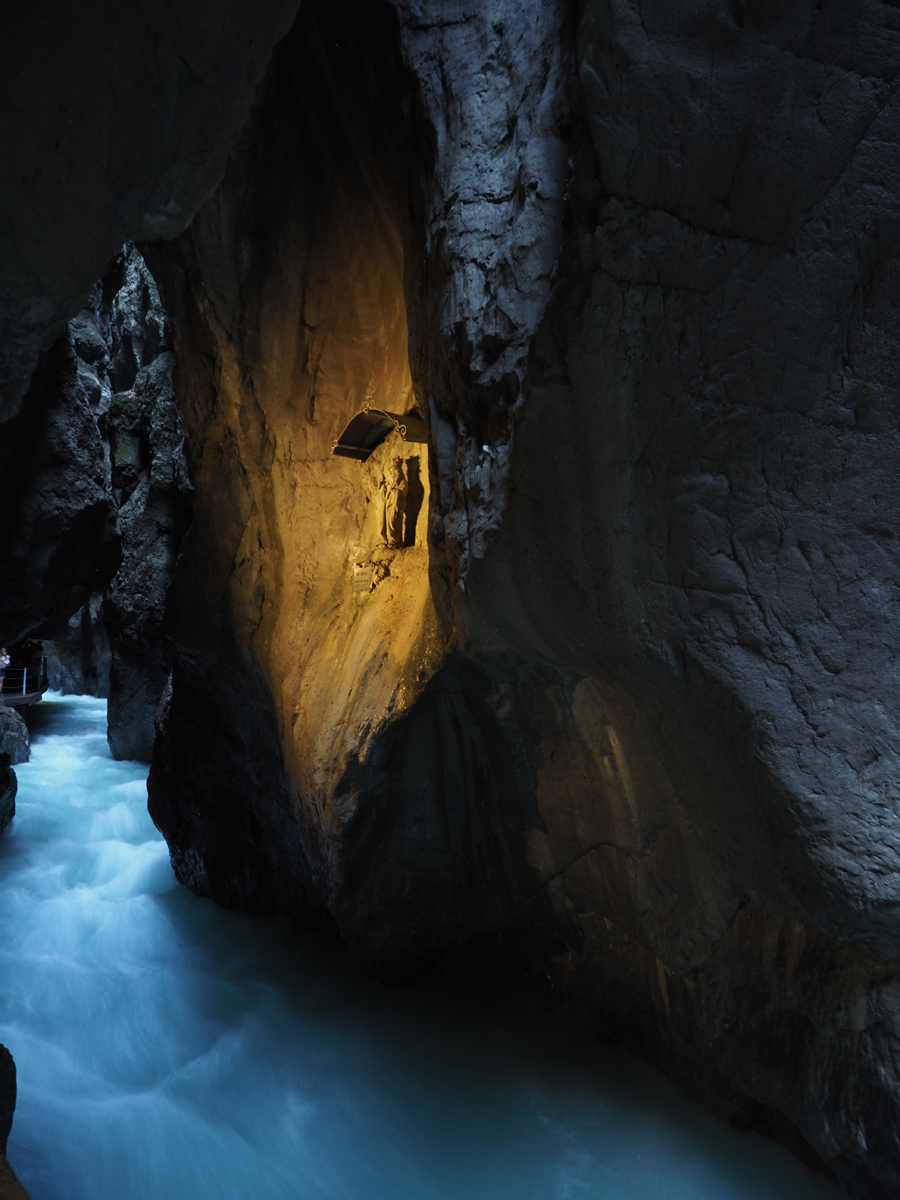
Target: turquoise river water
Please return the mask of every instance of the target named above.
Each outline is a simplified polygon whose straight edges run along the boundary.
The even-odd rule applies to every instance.
[[[18,815],[0,842],[0,1034],[17,1061],[20,1092],[8,1157],[35,1200],[837,1200],[838,1190],[763,1139],[733,1131],[701,1111],[650,1068],[546,1020],[516,1015],[484,998],[433,986],[387,988],[360,975],[341,950],[276,921],[223,912],[175,884],[165,845],[146,813],[146,768],[112,761],[106,745],[103,700],[52,697],[41,706],[31,762],[19,768]]]

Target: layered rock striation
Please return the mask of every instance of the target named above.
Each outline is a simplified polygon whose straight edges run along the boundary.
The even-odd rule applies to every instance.
[[[17,778],[9,760],[10,756],[5,753],[0,758],[0,832],[6,828],[15,815],[15,800],[17,792]]]
[[[116,758],[151,759],[155,714],[171,666],[162,629],[165,594],[182,534],[190,519],[190,485],[181,448],[182,437],[172,383],[174,359],[155,282],[134,246],[120,250],[36,378],[33,406],[8,426],[18,447],[15,463],[0,481],[10,499],[11,520],[4,533],[9,585],[0,601],[3,626],[11,643],[26,635],[43,637],[50,685],[63,691],[109,696],[110,745]]]
[[[155,283],[139,253],[131,247],[123,259],[114,304],[119,337],[134,365],[111,398],[107,418],[111,490],[116,509],[116,525],[121,547],[121,563],[102,599],[102,623],[110,642],[108,733],[110,747],[115,758],[150,761],[155,733],[154,718],[171,669],[171,658],[163,627],[166,594],[181,539],[190,520],[190,485],[182,449],[182,438],[172,381],[174,362],[166,320]]]
[[[0,707],[0,753],[8,756],[8,765],[14,766],[28,761],[30,757],[30,737],[27,725],[15,708],[9,707]]]

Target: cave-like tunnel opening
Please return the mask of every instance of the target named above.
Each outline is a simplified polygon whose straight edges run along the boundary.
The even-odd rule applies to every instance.
[[[16,1059],[0,1054],[0,1133],[31,1200],[214,1197],[560,1200],[575,1195],[727,1200],[893,1199],[900,1187],[900,847],[895,818],[900,571],[895,546],[900,189],[894,168],[896,23],[890,5],[647,4],[645,0],[302,0],[141,5],[140,17],[103,2],[82,13],[53,1],[53,20],[23,12],[10,27],[12,91],[0,114],[0,734],[0,1037]],[[0,1155],[0,1196],[19,1186]]]

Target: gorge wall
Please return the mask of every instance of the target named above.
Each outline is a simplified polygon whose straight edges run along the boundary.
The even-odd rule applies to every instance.
[[[7,586],[0,602],[6,629],[13,631],[13,667],[34,666],[43,642],[49,685],[61,691],[109,696],[109,743],[116,757],[150,760],[154,737],[154,715],[169,674],[170,658],[162,630],[165,596],[181,537],[189,519],[190,489],[181,448],[182,438],[172,384],[173,355],[156,285],[136,249],[127,245],[118,254],[35,376],[24,412],[4,426],[11,463],[0,484],[11,518],[4,532]]]
[[[167,186],[180,216],[162,227],[132,221],[172,326],[177,397],[193,488],[193,516],[167,596],[165,621],[141,635],[173,669],[158,717],[149,799],[181,882],[225,905],[285,913],[340,935],[371,970],[394,980],[420,973],[509,980],[586,1025],[651,1057],[722,1115],[780,1138],[862,1198],[890,1198],[900,1191],[900,838],[897,820],[897,362],[900,14],[892,4],[640,1],[307,3],[272,57],[246,129],[235,139],[252,87],[222,113],[208,162],[228,167],[215,191],[192,147],[213,107],[186,116],[171,161],[198,165],[190,188]],[[73,465],[84,499],[78,545],[49,527],[38,542],[66,568],[41,576],[4,625],[23,635],[52,612],[67,620],[85,564],[111,581],[119,560],[105,558],[109,487]],[[366,409],[416,415],[428,424],[428,443],[390,433],[364,462],[331,454],[334,440]],[[34,384],[19,420],[47,430],[57,403]],[[140,625],[145,606],[121,600],[119,610]]]

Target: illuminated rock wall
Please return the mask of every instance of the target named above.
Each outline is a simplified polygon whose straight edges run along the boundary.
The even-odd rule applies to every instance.
[[[171,251],[157,247],[150,253],[181,336],[178,386],[196,492],[195,516],[172,599],[172,632],[179,650],[169,715],[153,774],[154,814],[171,839],[181,874],[218,898],[237,903],[299,905],[314,875],[323,893],[342,872],[340,841],[357,803],[344,782],[350,765],[366,757],[375,736],[413,704],[440,659],[446,636],[432,599],[429,537],[430,469],[428,448],[393,433],[365,463],[331,455],[332,443],[355,415],[367,406],[403,414],[417,403],[410,372],[406,288],[412,275],[407,252],[422,243],[420,186],[402,150],[411,128],[402,103],[411,88],[390,39],[390,11],[376,7],[374,21],[328,27],[328,14],[309,12],[282,49],[254,126],[218,195]],[[228,775],[210,786],[205,755],[187,763],[192,728],[208,719],[217,723]],[[397,461],[403,459],[410,481],[410,527],[398,537],[385,528],[385,510],[395,506]],[[233,726],[257,738],[254,705],[265,711],[268,754],[234,745]],[[245,874],[242,837],[278,864]],[[274,791],[287,839],[271,840],[268,789]],[[271,779],[261,795],[255,773],[261,756]]]

